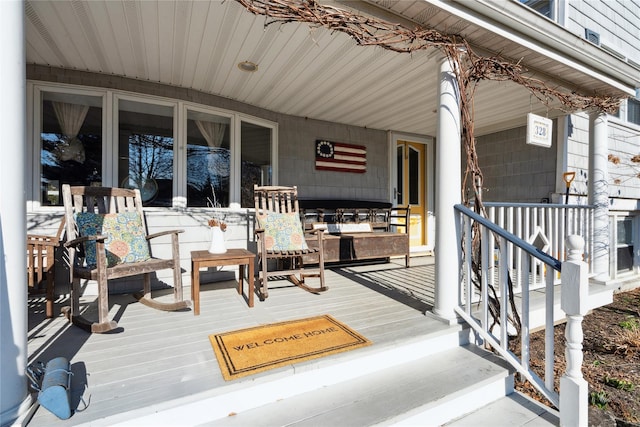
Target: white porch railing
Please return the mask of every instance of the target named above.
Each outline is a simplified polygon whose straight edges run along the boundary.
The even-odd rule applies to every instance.
[[[581,321],[586,311],[588,283],[588,266],[582,259],[584,240],[578,236],[571,236],[564,244],[569,252],[568,261],[562,262],[462,205],[456,205],[458,240],[460,244],[460,277],[459,306],[454,309],[473,329],[480,343],[489,345],[504,358],[560,411],[561,425],[587,425],[587,384],[581,374],[582,356],[582,336]],[[531,369],[529,347],[530,336],[529,317],[529,292],[537,271],[544,276],[545,296],[545,370],[543,380]],[[561,307],[567,315],[566,342],[566,372],[561,379],[562,396],[554,390],[554,285],[557,275],[561,270]],[[508,325],[513,314],[509,301],[509,295],[513,290],[511,276],[514,264],[511,254],[517,250],[523,253],[518,264],[521,290],[520,306],[515,308],[521,319],[521,346],[519,359],[509,348]],[[496,298],[499,302],[499,335],[495,336],[491,327],[489,298]],[[473,234],[477,231],[480,235],[478,251],[481,260],[472,260],[473,246]],[[472,261],[479,262],[479,273],[475,270]]]
[[[566,260],[565,241],[568,235],[578,235],[584,238],[586,242],[584,257],[585,262],[589,265],[589,272],[593,273],[594,241],[593,237],[594,217],[594,206],[576,205],[507,203],[483,202],[487,212],[487,218],[492,222],[521,239],[533,244],[537,248],[551,255],[561,261]],[[517,274],[521,267],[523,252],[516,250],[510,254],[509,264],[516,291],[520,290],[524,278]],[[539,274],[532,281],[534,287],[539,286],[545,282],[543,276]],[[540,273],[539,267],[533,273]]]

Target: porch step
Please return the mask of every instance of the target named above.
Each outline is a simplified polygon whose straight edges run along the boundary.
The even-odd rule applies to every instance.
[[[505,396],[513,390],[513,378],[509,371],[497,357],[473,345],[466,345],[388,368],[383,368],[370,374],[297,395],[206,423],[207,426],[328,426],[332,425],[351,426],[392,425],[440,425],[462,413],[475,410]]]
[[[465,415],[445,424],[446,427],[487,426],[503,425],[508,426],[521,426],[534,427],[559,426],[559,413],[517,391],[509,395],[501,398],[469,414]]]

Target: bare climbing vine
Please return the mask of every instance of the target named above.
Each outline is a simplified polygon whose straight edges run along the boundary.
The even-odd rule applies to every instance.
[[[250,12],[268,17],[265,26],[293,22],[304,22],[315,28],[321,27],[349,35],[360,46],[376,46],[399,53],[408,53],[430,49],[439,49],[452,63],[460,94],[462,141],[466,155],[466,165],[462,185],[462,201],[467,206],[473,199],[475,211],[484,213],[480,190],[483,177],[478,161],[474,131],[474,95],[478,84],[483,80],[500,81],[511,81],[526,88],[538,100],[549,107],[557,101],[564,112],[589,110],[612,113],[617,110],[623,98],[607,96],[581,94],[553,88],[544,81],[532,77],[520,62],[514,63],[497,56],[483,56],[476,53],[473,48],[463,37],[453,34],[444,34],[436,30],[420,27],[412,28],[327,5],[323,5],[315,0],[236,0]],[[480,276],[479,229],[473,229],[475,282]],[[497,298],[491,298],[491,310],[494,323],[499,322],[499,303]],[[514,324],[519,332],[520,324],[514,301],[510,298]],[[473,194],[469,196],[464,189],[473,189]]]

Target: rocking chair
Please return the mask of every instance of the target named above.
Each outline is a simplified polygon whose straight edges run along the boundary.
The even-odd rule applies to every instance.
[[[90,332],[101,333],[110,331],[117,328],[117,322],[108,318],[108,280],[118,278],[143,274],[143,293],[133,294],[141,303],[160,310],[171,311],[185,309],[191,305],[191,301],[183,299],[178,236],[184,230],[170,230],[148,235],[143,215],[141,194],[138,189],[128,189],[87,186],[72,187],[65,183],[62,189],[67,231],[67,241],[64,245],[68,252],[72,284],[71,293],[71,306],[65,313],[71,322]],[[98,322],[90,322],[79,314],[80,279],[94,280],[98,282]],[[151,298],[151,273],[163,269],[173,269],[174,289],[174,302],[159,302]],[[172,259],[151,258],[149,239],[164,235],[172,235]]]
[[[315,249],[307,246],[302,225],[300,220],[297,193],[297,187],[261,186],[254,185],[255,216],[257,224],[255,230],[258,246],[258,259],[260,263],[258,285],[260,299],[263,300],[268,297],[268,278],[276,276],[288,276],[289,280],[297,286],[310,292],[316,293],[325,291],[329,288],[325,285],[324,270],[323,241],[323,230],[313,230],[319,243]],[[307,258],[312,257],[317,259],[317,267],[304,269],[303,257]],[[305,277],[319,277],[320,287],[310,287],[305,284]],[[270,260],[275,260],[279,268],[272,271],[268,271],[268,264]]]

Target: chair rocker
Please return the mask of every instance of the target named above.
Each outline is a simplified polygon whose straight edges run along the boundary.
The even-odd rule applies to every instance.
[[[268,277],[285,276],[297,286],[309,292],[316,293],[325,291],[329,288],[325,285],[324,270],[323,241],[323,230],[316,230],[312,232],[318,240],[317,248],[308,248],[300,219],[297,195],[297,187],[261,186],[254,185],[254,195],[256,222],[255,233],[257,240],[259,268],[258,288],[260,300],[268,298]],[[304,277],[319,277],[320,287],[311,287],[306,285]],[[303,261],[303,257],[307,258],[311,257],[317,259],[317,267],[305,268]],[[268,266],[270,260],[276,260],[277,270],[269,271]]]
[[[117,328],[117,322],[108,318],[108,280],[143,274],[143,292],[133,294],[140,302],[153,308],[168,311],[182,310],[190,307],[192,301],[183,299],[178,236],[184,230],[170,230],[148,235],[143,215],[141,194],[138,189],[130,189],[86,186],[71,186],[64,184],[62,190],[67,232],[67,241],[64,245],[67,250],[71,276],[71,306],[65,310],[65,314],[72,323],[90,332],[103,333]],[[80,279],[95,280],[98,284],[98,322],[92,322],[84,318],[79,311]],[[174,291],[174,302],[160,302],[151,298],[151,273],[164,269],[173,269]],[[153,238],[171,234],[172,244],[172,259],[161,259],[152,257],[149,242]]]

